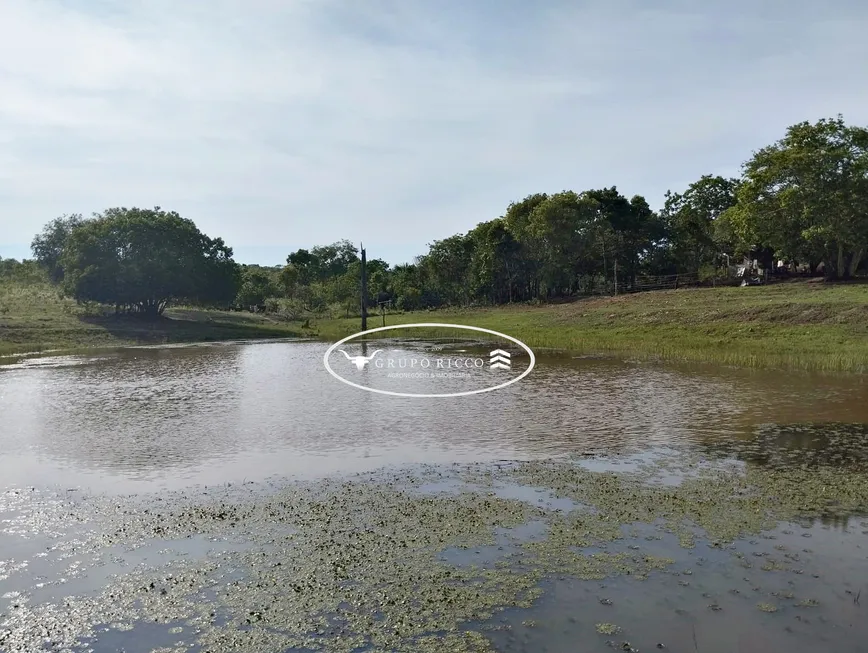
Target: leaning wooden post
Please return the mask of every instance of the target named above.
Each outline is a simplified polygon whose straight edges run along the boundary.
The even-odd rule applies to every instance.
[[[367,285],[366,262],[366,253],[362,243],[361,248],[361,331],[367,331]]]

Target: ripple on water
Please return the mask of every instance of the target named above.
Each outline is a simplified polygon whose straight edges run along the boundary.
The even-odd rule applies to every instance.
[[[335,380],[322,369],[322,343],[286,342],[130,349],[88,357],[35,359],[27,369],[3,366],[0,375],[0,451],[0,483],[58,485],[121,493],[150,491],[290,475],[309,478],[377,469],[383,465],[541,459],[586,452],[610,454],[690,443],[705,446],[723,440],[750,439],[756,426],[765,422],[802,424],[812,419],[821,425],[832,421],[868,423],[864,383],[828,377],[628,364],[614,360],[573,360],[540,355],[533,375],[502,391],[452,400],[422,402],[361,392]],[[429,349],[434,343],[394,341],[393,345],[411,352]],[[637,461],[621,461],[628,468]]]

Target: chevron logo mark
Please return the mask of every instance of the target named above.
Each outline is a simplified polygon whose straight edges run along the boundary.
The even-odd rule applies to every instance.
[[[511,355],[506,351],[501,349],[497,349],[490,352],[489,369],[493,370],[496,369],[500,369],[511,370]]]

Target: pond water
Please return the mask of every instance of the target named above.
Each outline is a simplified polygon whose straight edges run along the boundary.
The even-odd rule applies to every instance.
[[[868,490],[868,381],[862,375],[829,376],[540,355],[530,376],[496,392],[453,398],[404,398],[367,393],[335,380],[322,365],[323,342],[274,342],[131,348],[85,356],[34,358],[0,368],[0,650],[189,651],[427,650],[564,651],[586,650],[767,651],[861,650],[868,635]],[[477,606],[463,594],[442,598],[446,568],[470,588],[478,584]],[[392,346],[410,355],[432,345],[406,342]],[[426,593],[440,598],[424,610],[416,604]]]
[[[588,451],[615,453],[630,448],[751,436],[756,425],[813,422],[868,422],[868,380],[861,376],[835,377],[714,369],[662,367],[605,360],[540,356],[531,377],[497,392],[457,398],[423,399],[375,395],[339,383],[323,369],[323,344],[306,342],[126,349],[94,357],[40,358],[0,368],[0,486],[56,485],[123,492],[264,479],[274,475],[313,476],[416,463],[529,459]]]

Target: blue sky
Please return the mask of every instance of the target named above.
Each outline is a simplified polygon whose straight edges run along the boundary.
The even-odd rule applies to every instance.
[[[642,194],[658,209],[666,189],[681,190],[704,173],[734,175],[751,151],[780,138],[789,124],[842,114],[849,123],[868,125],[868,4],[839,0],[811,5],[790,2],[593,0],[589,2],[492,0],[39,0],[1,0],[0,5],[0,256],[28,256],[30,240],[48,220],[65,213],[89,214],[113,206],[161,206],[193,219],[206,234],[223,237],[243,263],[281,264],[289,251],[346,238],[365,242],[369,256],[400,264],[425,251],[427,244],[501,215],[509,203],[530,194],[616,185],[625,195]]]

